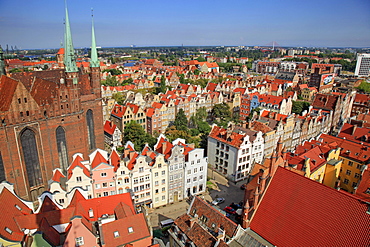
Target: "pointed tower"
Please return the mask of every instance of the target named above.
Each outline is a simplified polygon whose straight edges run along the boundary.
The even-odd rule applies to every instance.
[[[98,59],[96,44],[94,27],[94,23],[93,14],[92,15],[92,37],[91,52],[90,67],[91,71],[91,75],[90,80],[91,78],[91,84],[93,91],[93,93],[97,95],[100,99],[101,95],[100,82],[100,62]]]
[[[4,56],[2,47],[0,45],[0,78],[2,75],[6,75],[5,66]]]
[[[249,203],[247,199],[244,206],[243,215],[242,226],[244,229],[248,228],[250,223],[249,218],[249,216],[250,208]]]
[[[66,14],[65,21],[65,38],[64,47],[65,45],[64,52],[64,61],[65,71],[67,74],[67,79],[71,79],[73,80],[73,84],[77,84],[78,82],[77,74],[78,70],[76,63],[75,53],[74,50],[71,33],[70,28],[69,17],[68,13],[67,4],[65,0],[65,16]]]

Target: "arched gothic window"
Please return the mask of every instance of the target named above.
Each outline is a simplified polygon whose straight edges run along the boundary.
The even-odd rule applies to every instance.
[[[20,137],[23,153],[23,158],[25,163],[27,174],[29,185],[31,187],[36,186],[42,184],[42,176],[40,166],[36,141],[35,133],[31,130],[27,128],[21,133]]]
[[[95,149],[95,142],[94,125],[93,114],[92,110],[89,109],[86,114],[87,127],[88,133],[88,140],[89,148],[90,150]]]
[[[68,161],[68,154],[67,150],[66,139],[65,131],[60,125],[56,130],[56,137],[58,153],[60,168],[64,170],[66,170],[68,166],[69,162]]]

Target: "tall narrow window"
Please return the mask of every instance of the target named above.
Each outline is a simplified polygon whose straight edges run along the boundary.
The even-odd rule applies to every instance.
[[[23,156],[26,168],[28,178],[29,186],[31,187],[36,186],[42,184],[42,177],[39,160],[37,147],[35,133],[31,130],[27,128],[21,133],[20,138],[23,152]]]
[[[95,149],[95,143],[94,126],[93,114],[92,110],[88,110],[86,114],[87,125],[88,135],[89,149]]]
[[[58,154],[60,167],[61,168],[64,170],[66,170],[68,166],[69,162],[68,161],[68,155],[66,141],[65,131],[60,125],[56,130],[56,137]]]
[[[0,182],[4,181],[5,179],[6,181],[5,171],[3,163],[1,151],[0,154]]]

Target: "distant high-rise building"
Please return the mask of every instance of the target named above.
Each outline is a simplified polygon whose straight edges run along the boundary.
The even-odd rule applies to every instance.
[[[362,53],[363,54],[357,54],[357,62],[355,71],[355,75],[358,76],[369,76],[370,74],[370,54],[366,54]]]

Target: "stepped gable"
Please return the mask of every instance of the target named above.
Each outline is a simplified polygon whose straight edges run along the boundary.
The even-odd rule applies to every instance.
[[[251,220],[250,228],[266,240],[276,246],[369,246],[370,242],[370,223],[369,204],[350,194],[341,192],[331,188],[288,170],[278,167],[278,168],[268,187]]]
[[[79,167],[83,169],[84,174],[88,177],[91,177],[90,172],[86,167],[86,166],[81,163],[83,160],[78,154],[74,160],[71,165],[67,168],[68,174],[68,179],[70,179],[71,178],[73,174],[73,170],[75,167]]]
[[[3,188],[0,194],[1,213],[0,214],[0,236],[5,239],[11,241],[15,241],[19,242],[23,240],[24,233],[23,232],[17,223],[14,219],[14,217],[32,214],[32,210],[25,205],[20,199],[6,188]],[[10,233],[6,230],[8,229],[12,232]]]
[[[18,83],[17,81],[4,75],[2,75],[0,79],[0,111],[8,111],[10,107],[14,94],[15,91],[17,87]]]
[[[56,182],[61,183],[61,180],[67,177],[58,169],[55,169],[53,172],[53,176],[51,180]]]

